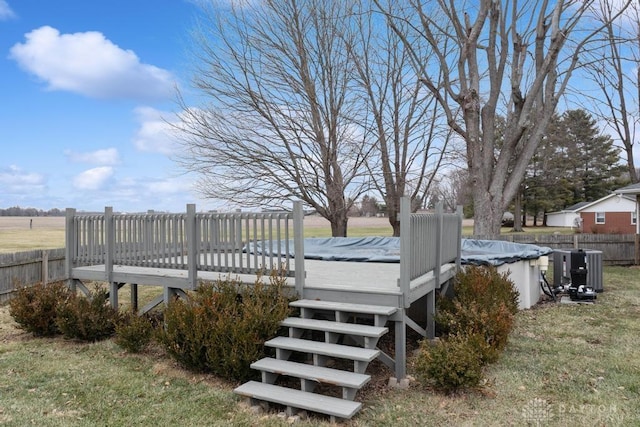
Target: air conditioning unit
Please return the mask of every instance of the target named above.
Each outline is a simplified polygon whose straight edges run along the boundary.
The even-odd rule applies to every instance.
[[[554,285],[557,286],[567,284],[574,281],[578,284],[584,285],[591,288],[596,292],[603,292],[603,288],[602,251],[587,249],[558,249],[553,252],[553,269]]]

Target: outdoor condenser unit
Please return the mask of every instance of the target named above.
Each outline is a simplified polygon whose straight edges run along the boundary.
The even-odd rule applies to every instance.
[[[603,292],[602,251],[587,249],[581,249],[579,252],[574,249],[559,249],[554,251],[553,256],[553,267],[554,285],[557,286],[566,284],[572,281],[572,269],[574,272],[573,279],[583,280],[587,283],[580,283],[592,288],[596,292]],[[583,279],[581,268],[587,271]]]

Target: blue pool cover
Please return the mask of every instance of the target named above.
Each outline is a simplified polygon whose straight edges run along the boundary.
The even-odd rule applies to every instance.
[[[310,259],[331,261],[380,262],[398,263],[400,259],[400,239],[396,237],[347,237],[345,238],[308,238],[304,239],[305,258]],[[491,240],[462,239],[461,254],[461,263],[475,265],[500,265],[528,259],[535,259],[551,253],[552,248],[533,245]],[[269,248],[264,248],[260,241],[247,246],[245,250],[250,253],[270,253]],[[291,251],[291,256],[296,256],[293,252],[293,240],[289,244]]]

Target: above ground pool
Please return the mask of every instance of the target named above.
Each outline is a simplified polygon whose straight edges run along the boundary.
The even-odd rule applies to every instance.
[[[547,255],[553,252],[551,248],[534,245],[491,240],[462,239],[461,250],[461,265],[491,265],[496,267],[500,273],[508,273],[519,293],[519,305],[521,309],[529,308],[537,303],[541,296],[540,281],[540,267],[547,264]],[[306,259],[327,261],[390,263],[400,263],[400,237],[347,237],[345,238],[304,238],[304,255]],[[270,253],[268,249],[259,242],[248,245],[245,250],[251,253]],[[295,257],[293,250],[293,242],[290,242],[291,256]]]
[[[304,238],[304,250],[306,259],[333,261],[368,262],[400,262],[400,237],[335,237],[333,238]],[[472,265],[492,265],[497,266],[524,260],[536,259],[540,257],[551,253],[552,249],[529,244],[524,244],[492,240],[462,239],[461,254],[461,263]],[[261,242],[249,245],[246,251],[262,253],[263,249]],[[295,255],[291,248],[291,256]],[[293,249],[293,242],[289,246]]]

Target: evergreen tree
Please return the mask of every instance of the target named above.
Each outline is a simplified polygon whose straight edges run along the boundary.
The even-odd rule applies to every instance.
[[[625,170],[624,166],[620,162],[620,149],[615,146],[610,136],[601,134],[594,119],[587,111],[579,109],[565,112],[562,117],[562,123],[564,131],[563,138],[567,145],[570,156],[566,162],[572,166],[573,183],[571,183],[574,196],[573,204],[582,201],[594,201],[607,195],[622,184],[622,176]]]
[[[524,183],[524,198],[528,213],[534,215],[562,209],[582,201],[594,201],[605,196],[615,189],[625,184],[625,167],[620,162],[620,150],[615,146],[610,136],[601,134],[596,122],[587,111],[580,109],[567,111],[561,116],[556,116],[552,119],[547,132],[530,163]]]

